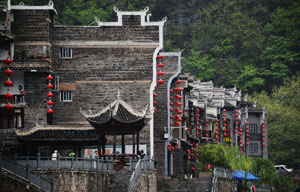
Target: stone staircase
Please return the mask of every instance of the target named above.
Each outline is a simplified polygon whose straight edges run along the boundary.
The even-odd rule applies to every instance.
[[[128,192],[128,186],[130,178],[132,174],[130,170],[121,170],[114,174],[114,175],[110,183],[112,184],[108,187],[107,192]]]

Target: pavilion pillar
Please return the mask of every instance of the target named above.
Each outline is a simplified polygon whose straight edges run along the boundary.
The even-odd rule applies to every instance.
[[[135,151],[135,134],[133,133],[132,141],[132,145],[133,149],[132,147],[132,153],[135,154],[136,154]]]
[[[122,154],[125,154],[125,147],[124,134],[122,134]]]
[[[137,132],[137,152],[139,152],[139,132]]]
[[[115,156],[116,152],[116,132],[114,132],[113,135],[113,153]]]

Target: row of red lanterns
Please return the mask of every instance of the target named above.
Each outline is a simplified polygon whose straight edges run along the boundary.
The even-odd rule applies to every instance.
[[[200,135],[200,128],[201,130],[200,125],[200,110],[198,107],[196,110],[196,134],[197,136]]]
[[[205,119],[205,129],[206,127],[205,132],[206,132],[205,135],[206,139],[205,142],[208,143],[209,141],[208,136],[209,138],[209,132],[208,134],[209,131],[208,126],[209,128],[209,123],[208,125],[209,120],[207,119]]]
[[[222,127],[223,134],[223,137],[227,137],[227,119],[226,118],[227,114],[226,113],[226,109],[223,109],[222,112],[223,112],[222,115],[223,120],[222,121],[223,124],[222,125],[223,129]]]
[[[220,132],[219,125],[219,120],[217,119],[215,120],[216,132],[216,141],[217,139],[216,144],[219,144],[220,134],[219,130]]]
[[[6,92],[5,97],[8,101],[9,102],[5,105],[5,109],[13,109],[14,106],[11,104],[10,104],[9,100],[13,98],[13,94],[10,93],[10,87],[14,86],[13,85],[13,82],[11,81],[9,77],[13,74],[13,71],[9,69],[9,65],[14,61],[8,57],[4,61],[5,64],[7,64],[7,68],[8,69],[4,70],[4,74],[7,75],[8,79],[4,82],[4,84],[7,88],[7,94]]]
[[[170,108],[170,113],[171,111],[170,117],[171,123],[170,121],[170,126],[172,126],[175,124],[172,122],[175,117],[176,120],[175,125],[180,127],[182,119],[181,114],[183,113],[180,108],[182,105],[182,101],[181,103],[182,97],[179,92],[179,89],[175,88],[175,89],[170,89],[170,94],[173,94],[174,94],[174,90],[178,93],[175,94],[175,98],[177,99],[175,102],[176,107],[175,110],[177,112],[177,113],[174,117],[172,113],[174,110],[173,108],[174,104],[174,97],[171,95],[170,98],[170,104],[169,102]],[[181,80],[177,80],[176,84],[181,84]]]
[[[51,81],[53,80],[53,76],[52,76],[49,74],[46,78],[48,81],[48,83],[46,87],[47,87],[48,91],[47,95],[48,99],[47,102],[48,108],[47,113],[49,114],[53,114],[54,112],[52,108],[53,102],[51,99],[53,96],[53,92],[52,94],[51,89],[53,88],[53,84],[52,86]]]
[[[173,152],[175,151],[175,147],[173,147],[169,142],[168,147],[168,151]]]
[[[164,66],[165,65],[161,62],[163,58],[163,56],[161,55],[157,55],[158,65],[157,63],[158,68],[163,68]],[[163,73],[161,70],[157,72],[157,75],[160,76],[164,75],[164,71]],[[156,82],[159,84],[163,84],[164,82],[161,78]]]

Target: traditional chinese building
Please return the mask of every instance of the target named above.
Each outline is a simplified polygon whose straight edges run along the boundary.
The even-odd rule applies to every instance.
[[[196,162],[188,151],[202,144],[223,144],[238,147],[241,152],[256,157],[267,157],[267,138],[265,113],[263,109],[256,109],[254,104],[246,100],[237,89],[217,88],[210,82],[195,81],[181,71],[181,52],[163,52],[163,27],[165,20],[152,22],[147,14],[148,8],[134,12],[121,11],[116,8],[117,22],[102,22],[97,17],[95,26],[63,26],[54,24],[54,17],[57,13],[52,2],[43,6],[11,5],[10,1],[2,0],[0,4],[0,74],[0,120],[1,153],[6,156],[11,156],[16,153],[20,155],[32,156],[38,153],[42,156],[50,156],[56,149],[63,157],[74,151],[77,157],[89,157],[91,151],[98,151],[99,156],[108,156],[135,157],[141,149],[156,160],[156,172],[158,188],[164,192],[165,178],[180,177],[192,172]]]

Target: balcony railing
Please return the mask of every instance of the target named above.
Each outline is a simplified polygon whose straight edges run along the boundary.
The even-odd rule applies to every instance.
[[[12,104],[14,104],[25,103],[24,99],[24,95],[14,95],[13,98],[9,99],[5,98],[5,97],[4,95],[0,95],[0,103],[8,103],[8,102]]]

